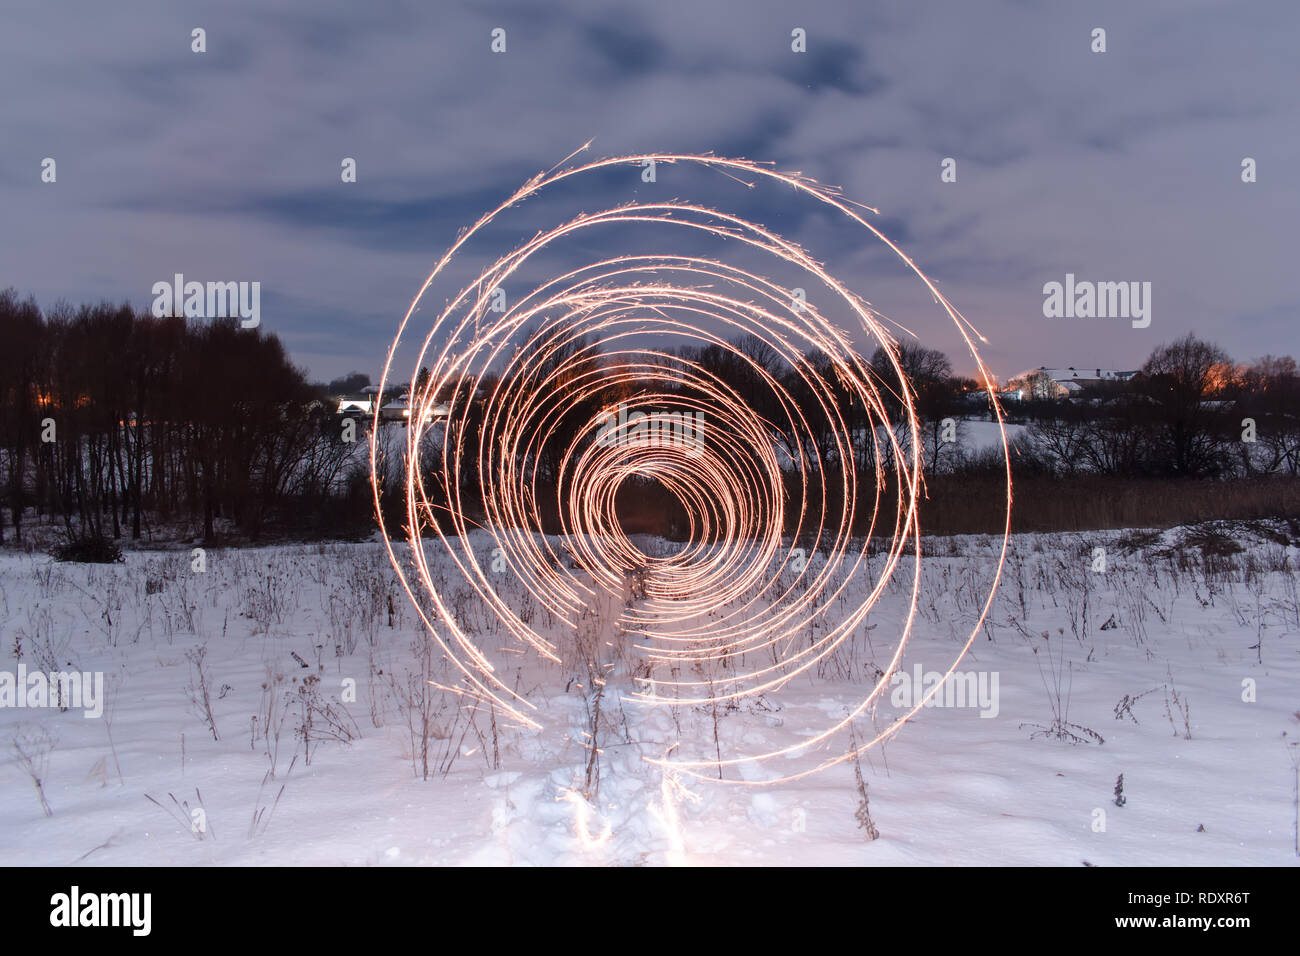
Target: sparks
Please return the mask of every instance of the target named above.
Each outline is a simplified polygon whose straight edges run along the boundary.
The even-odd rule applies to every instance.
[[[505,600],[469,547],[468,531],[483,526],[512,574],[550,616],[572,631],[599,591],[621,594],[631,575],[644,576],[644,596],[626,607],[616,623],[646,675],[629,682],[625,698],[647,706],[711,706],[775,693],[853,638],[911,549],[911,603],[887,669],[847,715],[789,748],[702,758],[646,757],[663,768],[665,824],[680,834],[672,795],[682,792],[676,774],[705,777],[744,763],[815,751],[874,706],[898,667],[916,618],[922,559],[919,514],[923,469],[918,435],[921,425],[885,318],[797,244],[739,215],[681,199],[668,202],[628,202],[543,228],[465,282],[427,327],[413,369],[405,461],[419,463],[423,438],[434,427],[446,429],[434,461],[406,468],[403,561],[380,508],[378,427],[370,429],[370,458],[375,503],[386,548],[403,588],[431,637],[460,674],[463,695],[498,708],[516,724],[541,729],[546,715],[505,679],[448,605],[449,588],[468,586],[514,641],[506,650],[560,662],[562,648]],[[985,340],[907,255],[863,217],[876,211],[804,176],[750,161],[709,155],[643,154],[564,165],[591,146],[588,142],[548,172],[538,174],[461,234],[436,264],[403,318],[384,365],[379,394],[395,379],[396,354],[427,292],[498,216],[558,184],[620,166],[659,162],[712,169],[748,187],[774,182],[801,200],[823,205],[885,245],[930,294],[970,350],[1001,429],[1004,422],[990,376],[975,347]],[[661,236],[664,226],[690,236],[738,244],[825,293],[820,304],[756,271],[681,251],[611,253],[534,285],[504,310],[492,308],[494,291],[522,279],[550,247],[613,226]],[[521,463],[555,445],[563,416],[609,394],[631,395],[642,406],[708,423],[699,443],[591,441],[611,412],[604,406],[562,446],[550,495]],[[616,492],[632,477],[655,478],[681,505],[688,518],[687,544],[670,556],[645,555],[619,525]],[[761,417],[746,398],[699,363],[652,344],[666,337],[720,349],[746,365],[780,410],[776,421]],[[833,448],[839,461],[853,461],[853,437],[842,413],[843,395],[868,412],[876,488],[863,490],[853,467],[830,473],[810,448]],[[850,334],[827,318],[827,302],[856,317],[859,332],[884,346],[897,384],[885,386],[854,349]],[[1010,531],[1011,455],[1002,430],[1007,513],[995,574],[978,618],[948,671],[955,670],[981,629],[1003,571]],[[778,380],[731,343],[753,335],[795,374]],[[435,579],[420,529],[431,529],[459,575],[455,585]],[[481,489],[486,521],[471,521],[460,495],[469,475]],[[794,779],[849,759],[826,749],[816,766],[783,777],[728,780],[751,785]],[[784,536],[790,528],[819,560],[797,568]],[[936,687],[900,720],[856,747],[859,753],[893,734],[934,695]],[[883,533],[891,538],[882,566],[868,568],[867,540]],[[586,801],[569,797],[583,845],[603,843],[587,831]],[[557,515],[566,547],[558,551],[542,531],[545,513]],[[899,490],[893,515],[881,511],[886,480]],[[888,399],[901,405],[900,420],[891,421]],[[852,532],[865,523],[869,533],[855,546]],[[436,425],[426,410],[446,405]],[[848,587],[870,573],[867,589]],[[773,432],[786,437],[780,453]],[[447,500],[431,501],[434,486]]]

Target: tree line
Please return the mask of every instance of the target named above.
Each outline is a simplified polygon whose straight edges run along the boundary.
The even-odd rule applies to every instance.
[[[1190,334],[1155,349],[1132,380],[1097,384],[1072,401],[1052,401],[1034,397],[1029,382],[1030,400],[1009,409],[1011,416],[1032,426],[1021,450],[1021,469],[1062,476],[1084,473],[1132,478],[1147,477],[1201,479],[1279,475],[1300,476],[1300,372],[1293,357],[1266,356],[1247,364],[1234,363],[1223,348]]]
[[[1247,364],[1235,364],[1221,347],[1190,334],[1154,349],[1131,379],[1094,383],[1066,399],[1030,377],[999,387],[1006,422],[1027,427],[1012,432],[1011,465],[1015,478],[1090,483],[1087,495],[1108,494],[1093,481],[1205,481],[1266,476],[1300,477],[1300,378],[1294,358],[1267,356]],[[701,370],[745,401],[772,428],[769,438],[786,464],[786,501],[833,511],[845,506],[838,489],[854,486],[867,515],[881,475],[885,498],[895,495],[892,444],[880,429],[891,426],[904,453],[917,441],[930,497],[968,498],[974,477],[992,481],[1005,467],[1001,446],[964,440],[972,419],[993,419],[986,386],[955,373],[946,354],[913,341],[900,343],[896,355],[903,382],[883,347],[861,363],[879,393],[887,426],[837,375],[828,356],[811,352],[799,358],[827,384],[837,422],[821,411],[818,397],[793,367],[762,339],[750,334],[727,343],[678,348],[657,363]],[[551,334],[565,343],[534,374],[550,381],[550,399],[537,411],[554,425],[551,435],[517,471],[536,494],[546,522],[546,503],[566,500],[560,463],[566,450],[590,438],[582,433],[598,410],[634,398],[640,387],[634,382],[594,392],[580,388],[596,375],[603,358],[594,343],[556,328]],[[673,511],[676,502],[652,481],[627,481],[630,512],[643,516]],[[475,469],[460,471],[459,503],[486,515]],[[779,425],[789,419],[768,380],[780,382],[809,424],[801,434]],[[647,379],[644,389],[682,399],[701,398],[690,386]],[[466,434],[478,434],[483,409],[467,401]],[[903,417],[905,387],[918,420],[915,435]],[[811,467],[824,479],[807,485],[801,471]],[[647,519],[637,526],[661,531],[665,523]],[[836,430],[848,437],[847,445],[834,441]],[[489,376],[485,392],[502,384]],[[435,468],[425,486],[437,487]]]
[[[315,385],[291,362],[277,337],[230,320],[161,319],[122,304],[58,305],[46,312],[10,289],[0,294],[0,535],[22,540],[25,514],[57,523],[73,552],[115,551],[114,541],[184,524],[209,543],[226,529],[255,540],[269,528],[339,533],[373,521],[366,456],[345,437],[332,397],[370,384],[363,372]],[[1235,365],[1220,347],[1190,335],[1155,349],[1132,380],[1101,383],[1069,401],[1053,399],[1042,381],[1020,381],[1025,400],[1003,403],[1008,421],[1030,426],[1013,448],[1013,469],[1022,476],[1210,479],[1247,475],[1300,475],[1300,372],[1290,356]],[[829,385],[820,395],[768,343],[750,334],[727,344],[682,347],[656,360],[698,369],[731,390],[773,426],[770,438],[787,467],[787,496],[791,502],[807,494],[798,471],[811,465],[824,476],[828,495],[855,482],[860,495],[875,495],[877,474],[891,472],[878,420],[838,376],[826,356],[811,352],[800,360]],[[944,353],[907,341],[897,348],[902,384],[882,348],[861,363],[874,380],[901,444],[918,441],[928,481],[961,473],[990,473],[1002,467],[1000,448],[970,455],[954,437],[964,420],[989,416],[984,386],[956,374]],[[553,384],[536,412],[553,420],[547,441],[522,453],[516,472],[549,503],[565,500],[565,452],[596,436],[582,433],[601,410],[637,398],[637,381],[603,384],[600,344],[560,329],[528,372]],[[459,470],[457,490],[438,487],[439,430],[433,430],[420,463],[435,497],[485,517],[489,511],[473,460]],[[400,525],[405,443],[398,430],[381,436],[379,488],[382,507],[395,509],[390,526]],[[512,384],[489,375],[475,395],[456,385],[438,399],[454,403],[464,435],[479,435],[488,394]],[[809,424],[801,435],[774,424],[789,419],[768,380],[780,381]],[[900,424],[903,386],[909,389],[920,427],[913,437]],[[672,509],[672,500],[648,487],[635,491],[644,508]],[[833,409],[850,441],[840,446],[822,402]],[[653,388],[703,400],[689,383]],[[811,506],[838,508],[846,502],[828,499]],[[369,422],[357,415],[359,443]]]
[[[331,409],[288,358],[277,336],[240,328],[237,320],[199,321],[168,317],[158,318],[124,304],[58,305],[46,312],[11,289],[0,293],[0,453],[3,457],[0,532],[21,540],[25,512],[61,523],[67,548],[92,553],[125,536],[138,540],[156,522],[189,521],[210,543],[222,522],[252,537],[290,510],[304,515],[332,495],[350,451],[339,439]]]

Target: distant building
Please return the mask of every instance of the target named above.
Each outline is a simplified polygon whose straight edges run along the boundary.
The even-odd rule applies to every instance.
[[[405,398],[399,398],[382,406],[379,411],[380,422],[399,422],[404,424],[408,423],[411,416],[410,402]],[[449,415],[450,409],[445,403],[436,405],[426,406],[424,418],[426,423],[443,419]]]
[[[1026,391],[1037,399],[1059,400],[1083,397],[1089,390],[1096,390],[1130,381],[1138,374],[1136,370],[1131,371],[1096,367],[1079,367],[1051,368],[1043,366],[1016,377],[1013,381],[1023,383]]]
[[[380,396],[381,387],[377,385],[370,385],[357,392],[338,396],[337,414],[360,413],[367,416],[373,416]],[[400,414],[400,408],[404,407],[409,393],[409,386],[404,384],[393,384],[383,389],[383,397],[390,400],[382,407],[391,411],[386,416],[381,408],[381,419],[400,419],[406,417]]]
[[[1137,374],[1136,370],[1128,371],[1100,368],[1073,367],[1055,368],[1040,367],[1037,371],[1042,372],[1054,380],[1061,383],[1072,381],[1083,383],[1112,382],[1119,383],[1131,380]]]
[[[338,397],[337,414],[344,414],[358,412],[368,416],[373,414],[373,396],[363,392]]]

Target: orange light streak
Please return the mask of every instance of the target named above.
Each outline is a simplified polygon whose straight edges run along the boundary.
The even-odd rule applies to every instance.
[[[920,424],[897,354],[888,320],[798,245],[740,216],[686,201],[622,204],[539,230],[464,284],[430,323],[413,367],[430,372],[411,396],[405,460],[417,463],[425,435],[445,429],[432,468],[407,468],[404,562],[383,519],[377,478],[373,488],[385,546],[403,587],[432,638],[460,673],[466,696],[497,706],[519,724],[540,729],[546,716],[506,681],[446,604],[450,586],[434,574],[420,529],[431,528],[459,577],[504,627],[515,647],[558,663],[561,646],[513,609],[471,550],[462,487],[474,476],[482,488],[486,530],[515,579],[569,632],[600,591],[620,593],[632,574],[645,574],[645,596],[616,622],[653,675],[625,697],[647,706],[710,705],[775,693],[854,638],[912,546],[910,604],[888,668],[846,717],[789,747],[712,759],[646,758],[664,768],[664,810],[677,830],[668,774],[707,777],[724,767],[812,751],[846,729],[878,700],[898,666],[915,622],[922,564],[918,502],[922,488]],[[400,344],[429,289],[500,214],[553,186],[620,165],[641,166],[646,160],[714,169],[750,188],[773,182],[840,215],[886,246],[925,287],[970,350],[1001,430],[1003,418],[991,376],[975,348],[984,339],[908,256],[863,217],[876,211],[804,176],[757,163],[708,155],[642,154],[566,166],[587,144],[546,173],[539,173],[460,235],[431,271],[404,317],[385,361],[376,410],[391,380]],[[792,290],[755,272],[702,256],[673,253],[610,255],[534,286],[503,312],[492,311],[493,294],[557,243],[612,226],[644,231],[666,225],[697,238],[727,241],[808,275],[805,284],[852,314],[869,340],[885,345],[896,386],[884,386],[815,298],[797,304]],[[610,392],[629,395],[628,404],[666,414],[699,413],[707,425],[698,445],[591,441],[611,408],[603,407],[563,443],[553,498],[539,484],[538,453],[555,445],[571,412]],[[634,477],[652,477],[683,505],[688,542],[671,556],[645,555],[619,525],[615,496]],[[734,388],[694,361],[642,343],[667,337],[721,349],[743,364],[773,400],[779,418],[766,421]],[[855,444],[841,406],[844,395],[867,411],[875,464],[875,489],[862,494],[854,467],[828,472],[818,451],[851,463]],[[1010,533],[1011,456],[1002,430],[1007,512],[996,568],[982,611],[947,672],[955,670],[983,625],[1001,577]],[[784,381],[730,344],[740,335],[756,335],[793,374]],[[891,546],[863,589],[852,586],[869,572],[866,540],[886,531]],[[817,559],[796,570],[783,531],[790,525]],[[815,766],[774,780],[731,780],[756,785],[795,779],[849,759],[831,752]],[[937,693],[939,684],[898,721],[857,747],[860,752],[888,737]],[[559,515],[564,549],[541,533],[545,503]],[[887,478],[900,490],[893,518],[880,512]],[[429,477],[450,496],[448,507],[431,505]],[[573,802],[585,844],[600,845],[586,830],[584,803]],[[378,427],[370,430],[371,475],[377,475]],[[890,422],[886,398],[902,402],[900,421]],[[436,423],[424,411],[445,402],[449,412]],[[851,531],[865,523],[869,533],[856,548]],[[800,495],[786,496],[790,471]],[[827,499],[845,503],[834,514]]]

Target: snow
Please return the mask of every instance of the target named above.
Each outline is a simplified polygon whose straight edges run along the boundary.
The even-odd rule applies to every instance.
[[[996,421],[985,421],[977,419],[958,420],[958,442],[966,454],[978,454],[994,449],[1000,449],[1002,442],[1002,431],[1005,430],[1007,445],[1013,445],[1023,439],[1028,433],[1028,426],[1012,423],[1008,423],[1000,427]]]
[[[716,718],[705,708],[651,706],[633,700],[631,680],[610,680],[595,795],[585,800],[587,699],[579,672],[501,650],[483,610],[463,600],[465,619],[537,706],[541,730],[514,728],[482,711],[472,726],[452,695],[436,690],[430,778],[417,776],[402,697],[422,679],[423,634],[399,590],[390,628],[386,600],[394,576],[376,542],[208,551],[206,572],[192,572],[190,552],[131,551],[121,566],[76,566],[12,552],[0,553],[0,672],[51,661],[61,669],[105,673],[105,716],[88,719],[75,709],[0,707],[1,865],[43,865],[812,864],[1295,865],[1300,687],[1299,549],[1280,525],[1218,528],[1242,544],[1233,569],[1215,571],[1185,528],[1142,535],[1114,532],[1016,537],[989,622],[957,669],[998,675],[997,716],[982,717],[979,707],[927,707],[860,762],[879,839],[869,842],[854,818],[861,802],[851,761],[800,779],[767,785],[845,751],[845,739],[727,770],[728,784],[667,771],[647,759],[742,754],[800,744],[839,720],[863,699],[892,654],[909,605],[907,558],[856,640],[820,666]],[[944,672],[964,643],[995,571],[999,540],[972,536],[926,541],[917,619],[900,668]],[[357,738],[313,741],[309,757],[295,731],[311,674],[319,697]],[[39,740],[53,738],[41,779],[51,817],[10,742]],[[201,646],[218,740],[188,693]],[[1064,719],[1082,743],[1037,733],[1052,722],[1054,672],[1062,676]],[[858,738],[905,712],[887,691],[873,715],[857,721]],[[269,702],[283,720],[278,749],[256,727]],[[435,658],[431,679],[449,686],[456,678]],[[356,701],[344,702],[344,678],[356,680]],[[474,553],[488,554],[492,540],[481,532]],[[1097,548],[1105,548],[1106,571],[1093,571]],[[1125,803],[1117,807],[1113,789],[1122,773]],[[446,560],[436,563],[457,600]],[[1115,714],[1128,696],[1133,718]],[[868,574],[847,599],[860,601]]]

